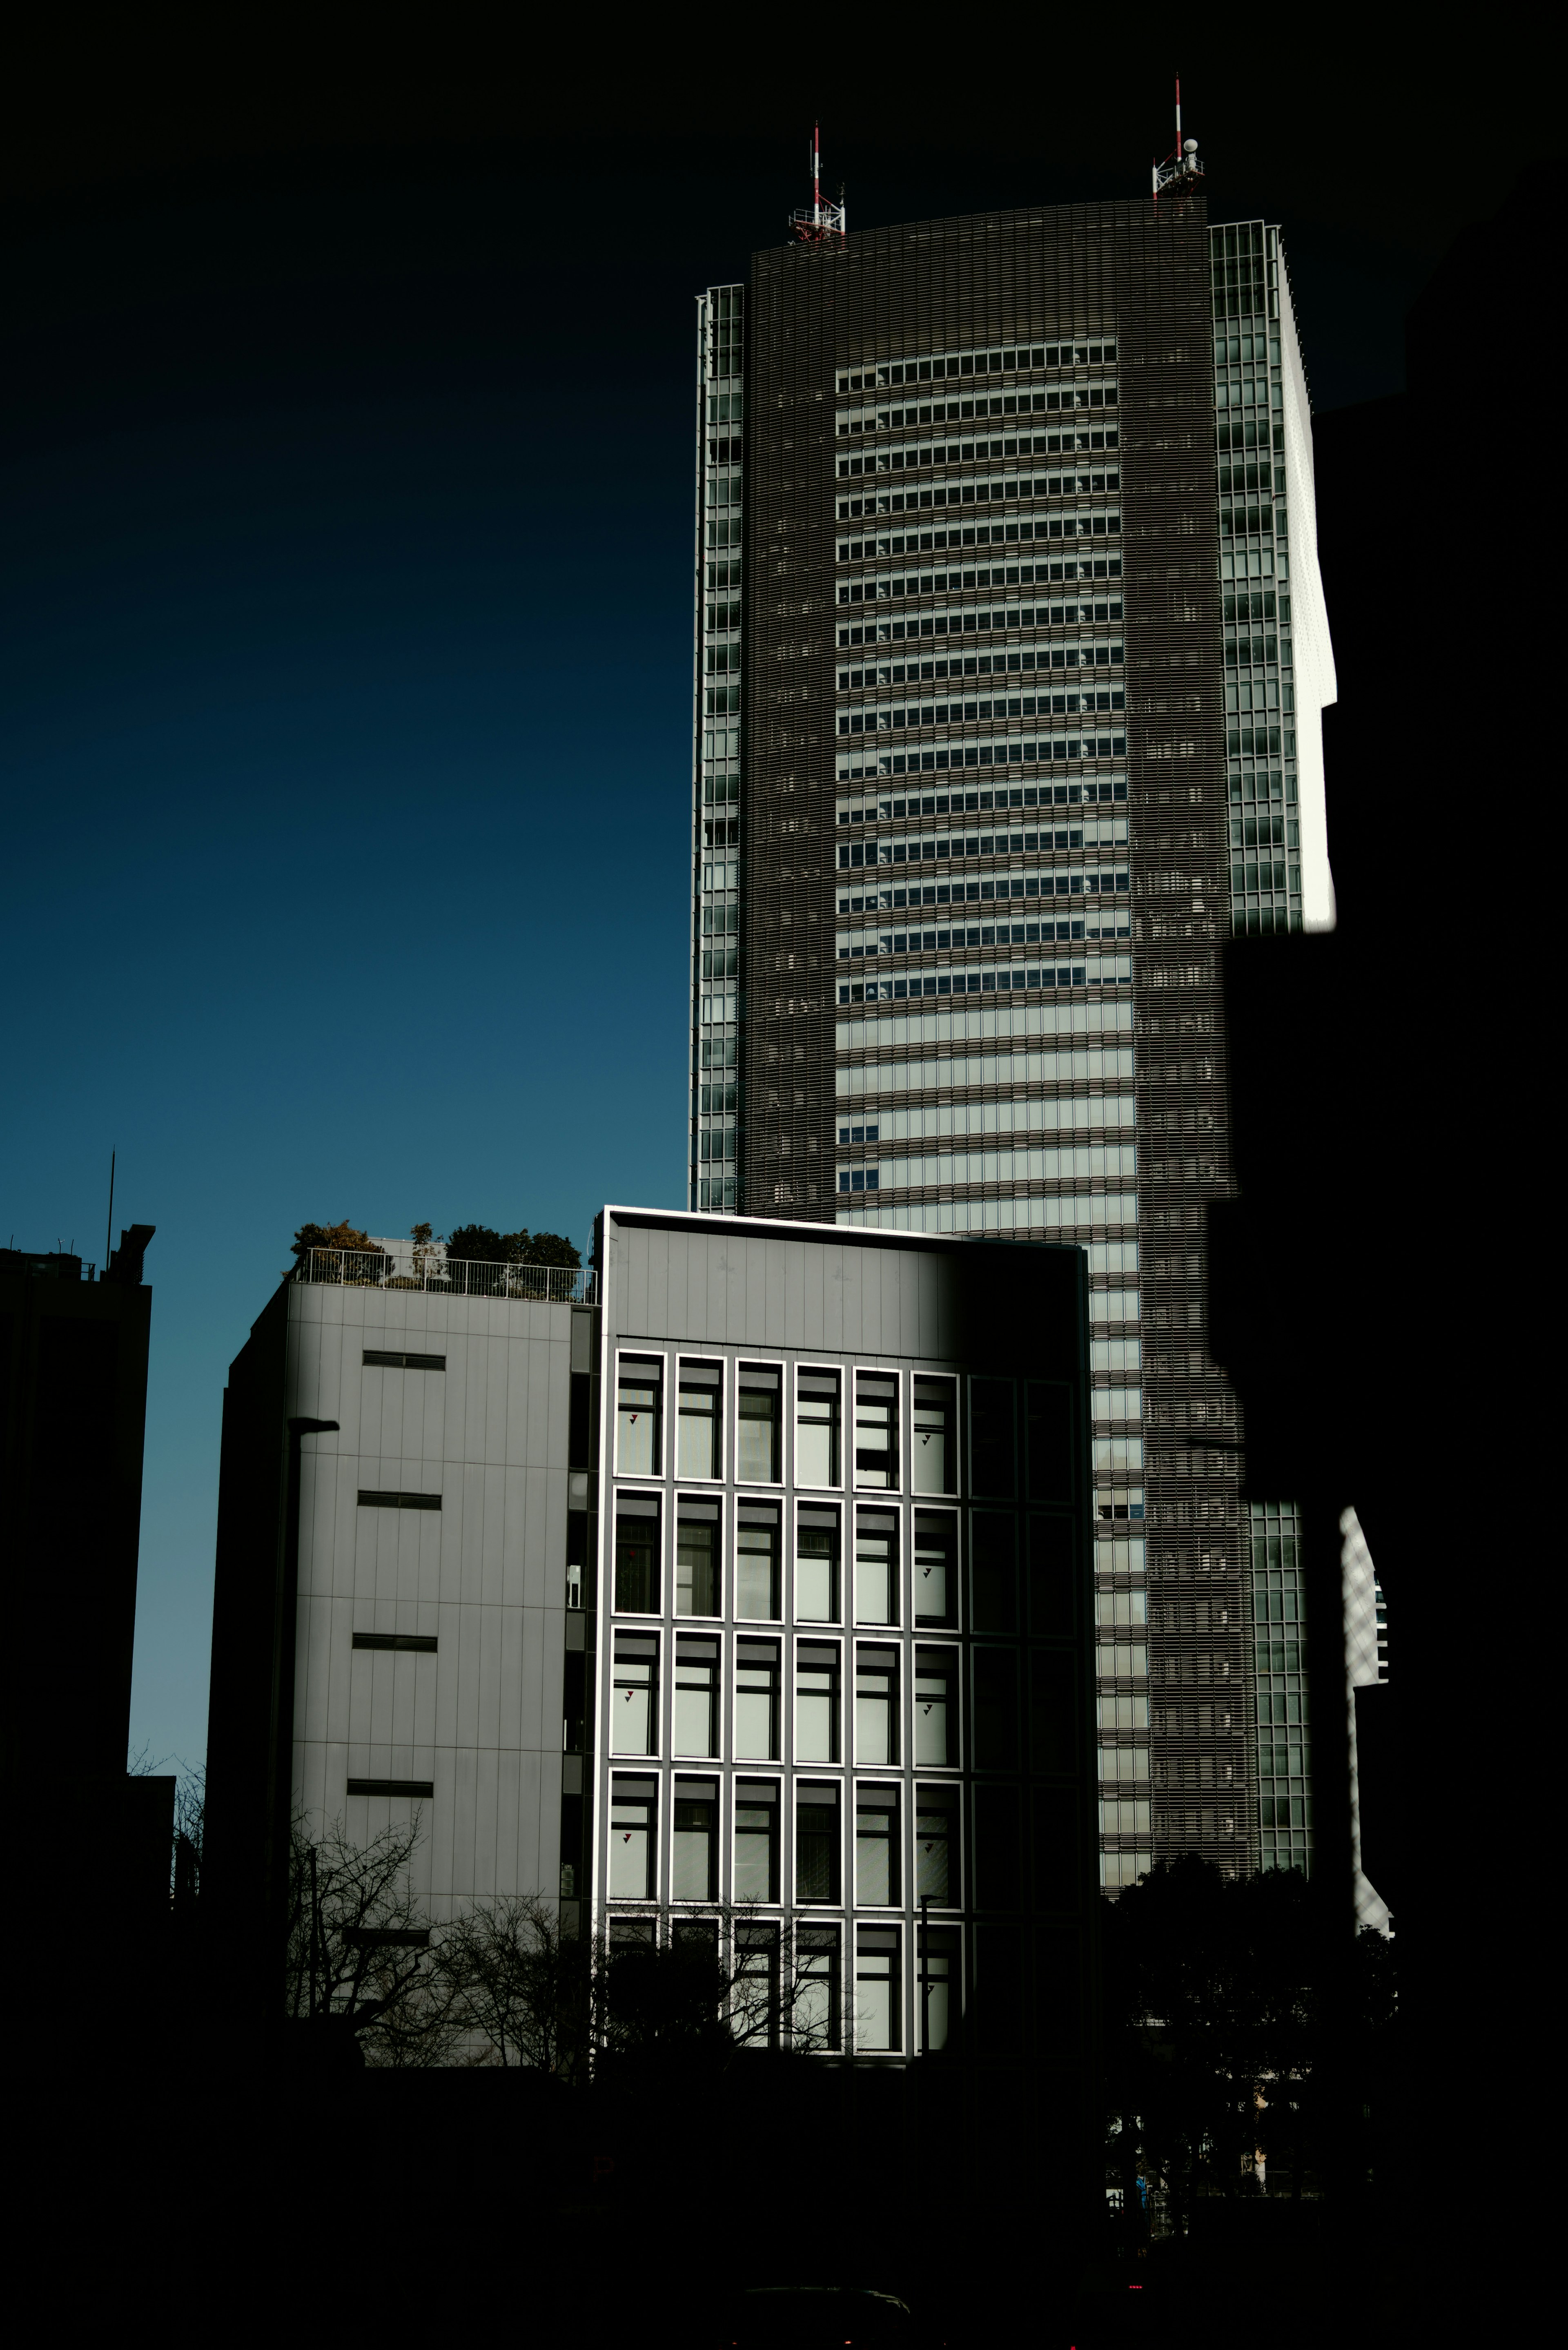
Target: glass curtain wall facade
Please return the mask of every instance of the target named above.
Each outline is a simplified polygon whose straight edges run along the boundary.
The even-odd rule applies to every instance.
[[[743,569],[744,288],[722,286],[699,296],[696,365],[696,469],[691,1000],[688,1207],[732,1211],[739,1203],[737,1139],[742,1105],[740,888],[742,857],[740,780]]]
[[[1116,203],[937,221],[756,255],[744,298],[744,602],[726,656],[712,549],[702,548],[693,996],[692,1203],[813,1221],[1079,1242],[1091,1269],[1104,1885],[1113,1890],[1160,1857],[1197,1850],[1231,1869],[1258,1864],[1260,1815],[1249,1534],[1240,1497],[1237,1403],[1206,1344],[1206,1204],[1231,1186],[1218,947],[1232,921],[1333,919],[1322,827],[1321,742],[1304,719],[1333,690],[1319,593],[1305,628],[1303,569],[1316,580],[1305,392],[1272,232],[1258,255],[1262,328],[1242,326],[1241,269],[1196,192],[1182,206]],[[705,854],[722,766],[736,793],[733,998],[717,978],[718,894]],[[718,524],[727,458],[708,375],[699,472],[706,527]],[[722,1159],[711,1068],[733,1040],[734,1160]],[[1289,543],[1297,559],[1293,632],[1262,559]],[[734,704],[719,704],[722,658],[744,659]],[[1218,303],[1224,306],[1227,403],[1217,415]],[[1257,338],[1283,344],[1277,370],[1240,355]],[[718,365],[714,292],[706,296],[703,366]],[[1268,820],[1268,898],[1255,852]]]

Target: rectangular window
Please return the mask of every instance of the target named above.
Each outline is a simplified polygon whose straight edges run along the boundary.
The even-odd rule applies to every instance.
[[[836,1511],[802,1506],[797,1514],[795,1576],[795,1616],[797,1622],[836,1622],[838,1618],[838,1515]]]
[[[657,1752],[657,1685],[658,1641],[650,1636],[617,1633],[615,1644],[615,1675],[610,1750],[616,1753],[645,1755]]]
[[[897,1649],[862,1647],[856,1655],[856,1760],[877,1768],[895,1764],[898,1760]]]
[[[915,1719],[916,1767],[942,1767],[951,1765],[957,1760],[955,1669],[956,1651],[946,1649],[919,1649],[916,1651]]]
[[[856,2044],[859,2054],[895,2053],[900,2048],[900,1978],[898,1933],[891,1928],[859,1928],[857,1936],[857,2005]]]
[[[663,1366],[659,1358],[622,1357],[618,1367],[617,1467],[621,1473],[639,1476],[659,1476],[662,1469],[660,1415]]]
[[[856,1377],[856,1482],[859,1487],[895,1491],[898,1485],[898,1377],[863,1372]]]
[[[956,1518],[949,1513],[917,1510],[914,1524],[914,1615],[917,1625],[947,1625],[955,1623],[958,1583],[956,1565]]]
[[[795,1793],[796,1814],[795,1898],[798,1902],[837,1902],[840,1898],[838,1794],[836,1786],[796,1783]]]
[[[896,1787],[860,1787],[856,1795],[856,1899],[862,1906],[877,1907],[897,1906],[899,1899],[899,1874],[898,1795]]]
[[[673,1752],[680,1757],[712,1757],[718,1754],[718,1700],[720,1648],[719,1641],[682,1637],[677,1639]]]
[[[800,1762],[836,1762],[839,1760],[839,1659],[836,1648],[797,1642],[796,1672],[795,1761]]]
[[[735,1821],[733,1899],[773,1904],[778,1900],[778,1829],[779,1804],[778,1788],[773,1782],[735,1781]]]
[[[976,1511],[971,1518],[971,1626],[976,1632],[1012,1633],[1017,1627],[1017,1592],[1015,1519],[1009,1513]]]
[[[836,1372],[803,1370],[796,1375],[797,1410],[795,1482],[801,1487],[836,1488],[840,1482],[839,1453],[839,1377]]]
[[[1013,1388],[1012,1381],[993,1379],[972,1379],[970,1387],[971,1483],[975,1495],[1011,1496],[1014,1489]]]
[[[717,1896],[717,1846],[718,1786],[713,1781],[676,1779],[673,1789],[671,1853],[671,1899],[707,1901]]]
[[[739,1482],[777,1482],[779,1475],[778,1443],[781,1373],[775,1368],[742,1364],[739,1367],[736,1478]]]
[[[1030,1382],[1027,1392],[1027,1446],[1030,1496],[1034,1501],[1070,1505],[1074,1498],[1071,1389],[1063,1383]]]
[[[1031,1629],[1036,1638],[1072,1638],[1075,1627],[1076,1607],[1073,1523],[1068,1518],[1032,1517],[1028,1528],[1030,1617]]]
[[[862,1510],[857,1513],[856,1535],[856,1619],[867,1624],[892,1625],[898,1623],[899,1573],[898,1549],[898,1515],[893,1512]]]
[[[956,1795],[951,1789],[925,1787],[916,1791],[916,1899],[927,1898],[945,1907],[957,1902],[959,1881]]]
[[[797,1985],[792,2024],[795,2044],[815,2051],[836,2052],[842,2043],[842,2014],[839,1978],[840,1950],[836,1929],[803,1929],[798,1937]]]
[[[927,1929],[919,1934],[919,1995],[921,2012],[921,2046],[933,2054],[946,2048],[958,2014],[957,1996],[960,1970],[959,1937],[950,1929]]]
[[[780,1534],[779,1512],[776,1504],[741,1502],[737,1513],[734,1616],[740,1620],[778,1620],[782,1615],[779,1565]]]
[[[362,1351],[362,1367],[399,1367],[431,1371],[445,1371],[447,1357],[443,1355],[402,1352],[367,1348]]]
[[[734,1752],[739,1760],[779,1760],[779,1644],[742,1639],[737,1649]]]
[[[646,1899],[652,1898],[655,1811],[657,1781],[618,1776],[612,1779],[611,1800],[609,1888],[611,1898]]]
[[[977,1647],[972,1653],[974,1713],[973,1718],[973,1752],[975,1766],[981,1770],[1016,1769],[1018,1758],[1018,1725],[1017,1657],[1012,1647]]]
[[[659,1606],[659,1532],[658,1499],[651,1496],[618,1494],[616,1508],[616,1610],[632,1613],[658,1613]]]
[[[912,1483],[915,1493],[937,1494],[956,1493],[955,1388],[952,1380],[916,1378],[913,1384]]]
[[[776,1925],[747,1922],[737,1925],[735,1941],[736,1966],[731,2005],[731,2030],[735,2041],[747,2047],[775,2049],[779,2035],[779,1930]],[[765,1898],[776,1899],[776,1893]]]
[[[678,1616],[716,1617],[721,1614],[721,1581],[718,1546],[720,1503],[679,1498],[677,1503],[675,1612]]]
[[[723,1370],[720,1363],[681,1361],[679,1372],[677,1476],[682,1479],[715,1479],[722,1474],[722,1428]]]

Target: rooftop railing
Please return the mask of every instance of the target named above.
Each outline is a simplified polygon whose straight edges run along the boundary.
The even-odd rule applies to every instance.
[[[291,1276],[300,1282],[529,1302],[589,1305],[597,1303],[597,1274],[593,1269],[446,1258],[443,1251],[410,1243],[363,1252],[313,1247],[302,1253]]]

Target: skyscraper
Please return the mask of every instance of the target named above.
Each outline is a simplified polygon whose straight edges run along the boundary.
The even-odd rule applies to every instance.
[[[980,214],[855,234],[815,223],[700,300],[691,1206],[917,1231],[1079,1241],[1089,1253],[1093,1334],[1103,1882],[1110,1889],[1180,1850],[1245,1868],[1262,1857],[1256,1658],[1236,1401],[1207,1344],[1206,1206],[1231,1188],[1219,943],[1229,931],[1331,920],[1318,709],[1334,689],[1313,540],[1310,422],[1277,231],[1208,227],[1201,182],[1190,172],[1158,200]]]

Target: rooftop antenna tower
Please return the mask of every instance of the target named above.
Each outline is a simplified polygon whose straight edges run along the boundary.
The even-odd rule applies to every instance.
[[[846,229],[846,207],[841,188],[838,203],[823,202],[820,182],[820,125],[814,125],[809,161],[813,187],[812,206],[794,209],[788,223],[792,236],[797,241],[813,245],[845,243]]]
[[[1175,113],[1176,144],[1171,155],[1163,162],[1156,162],[1152,168],[1152,195],[1157,206],[1162,193],[1174,195],[1179,210],[1195,186],[1204,176],[1198,156],[1198,142],[1191,139],[1182,141],[1179,77],[1176,77],[1175,88]]]

